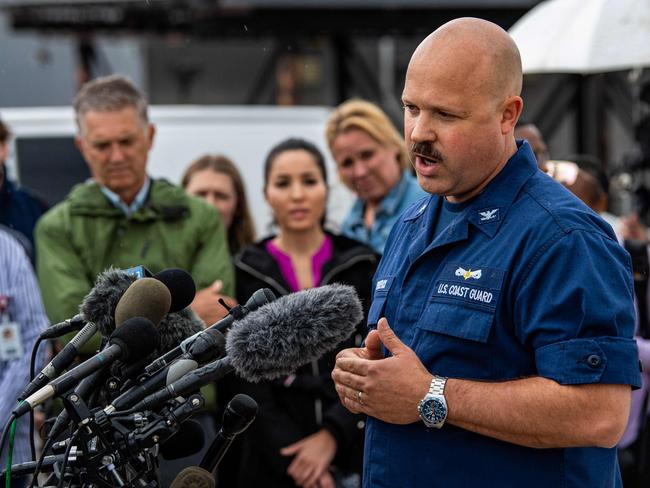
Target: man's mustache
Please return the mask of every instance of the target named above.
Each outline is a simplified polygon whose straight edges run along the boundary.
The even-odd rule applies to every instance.
[[[410,150],[411,154],[417,154],[426,158],[435,160],[439,161],[443,161],[443,155],[439,151],[434,148],[432,143],[428,142],[420,142],[411,144]]]

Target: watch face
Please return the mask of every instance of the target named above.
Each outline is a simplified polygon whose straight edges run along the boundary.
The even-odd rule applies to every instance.
[[[421,417],[426,420],[427,423],[434,424],[440,424],[446,419],[447,411],[446,404],[439,397],[431,397],[424,400],[421,405]]]

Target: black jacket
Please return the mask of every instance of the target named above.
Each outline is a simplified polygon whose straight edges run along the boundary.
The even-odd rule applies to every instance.
[[[324,428],[328,429],[337,441],[337,453],[332,464],[344,472],[362,472],[364,416],[352,414],[341,405],[330,376],[337,351],[360,344],[366,333],[365,318],[355,335],[319,360],[299,368],[292,377],[259,384],[244,383],[231,377],[226,389],[233,389],[225,394],[229,396],[237,390],[246,392],[258,402],[259,413],[249,430],[241,437],[239,459],[224,460],[231,470],[238,463],[237,476],[225,483],[220,478],[220,487],[227,488],[231,486],[248,487],[258,486],[273,487],[295,487],[293,480],[285,474],[292,459],[280,455],[278,450]],[[366,316],[370,305],[371,295],[371,283],[379,258],[372,250],[360,243],[345,237],[329,234],[333,244],[333,256],[322,268],[320,285],[339,283],[355,286],[363,305]],[[236,275],[236,297],[242,304],[258,289],[268,287],[278,296],[289,294],[289,288],[276,262],[266,251],[267,238],[243,250],[234,260]],[[228,401],[221,395],[221,402]]]

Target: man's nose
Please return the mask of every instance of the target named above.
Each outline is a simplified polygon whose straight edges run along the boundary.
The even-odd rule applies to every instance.
[[[116,143],[111,145],[109,158],[110,156],[110,161],[120,161],[124,160],[124,152],[123,150],[118,143]]]
[[[422,142],[432,142],[436,140],[436,135],[434,122],[429,115],[425,113],[421,113],[417,118],[412,121],[410,134],[409,134],[411,142],[419,143]]]

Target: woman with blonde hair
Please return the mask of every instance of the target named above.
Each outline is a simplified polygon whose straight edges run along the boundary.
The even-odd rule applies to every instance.
[[[234,163],[228,158],[222,155],[204,155],[190,164],[182,177],[182,186],[190,194],[203,198],[220,212],[227,230],[229,247],[232,255],[255,241],[255,233],[254,226],[247,202],[245,190],[241,176]]]
[[[357,195],[357,199],[342,224],[342,232],[347,236],[368,244],[378,252],[382,252],[391,229],[400,214],[410,205],[425,195],[410,170],[410,162],[406,146],[403,139],[386,114],[376,105],[360,99],[352,99],[338,106],[332,113],[327,121],[325,133],[330,150],[337,165],[339,177],[346,186]]]

